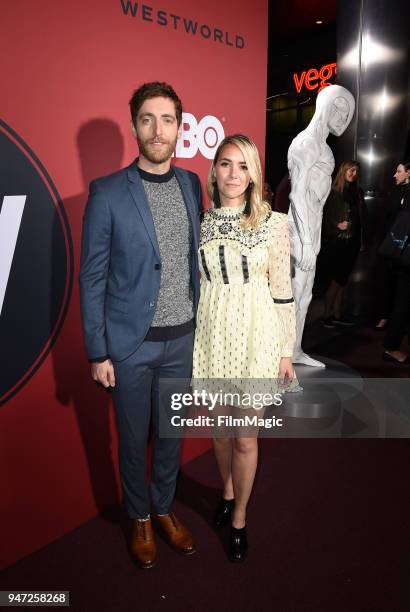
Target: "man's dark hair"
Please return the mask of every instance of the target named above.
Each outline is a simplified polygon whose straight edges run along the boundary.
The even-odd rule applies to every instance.
[[[182,121],[182,105],[181,101],[172,87],[172,86],[164,82],[159,82],[157,81],[144,84],[136,90],[134,92],[129,102],[131,114],[132,122],[135,127],[136,123],[136,119],[139,111],[144,102],[148,99],[159,97],[169,98],[174,102],[177,122],[178,126],[180,126]]]

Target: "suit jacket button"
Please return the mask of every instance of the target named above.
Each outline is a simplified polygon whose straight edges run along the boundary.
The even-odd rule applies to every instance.
[[[149,306],[151,307],[151,308],[155,306],[155,302],[150,302]]]
[[[161,264],[157,264],[159,263],[155,264],[154,268],[156,269],[154,270],[160,270],[161,268]]]

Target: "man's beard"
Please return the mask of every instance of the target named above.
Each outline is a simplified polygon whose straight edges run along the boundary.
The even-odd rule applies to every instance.
[[[176,146],[177,139],[176,137],[174,141],[170,142],[159,139],[157,140],[151,139],[147,141],[143,141],[137,137],[137,141],[140,153],[149,161],[155,164],[159,164],[163,163],[167,161],[171,158]],[[166,146],[160,150],[156,151],[148,145],[152,142],[160,142],[165,144]]]

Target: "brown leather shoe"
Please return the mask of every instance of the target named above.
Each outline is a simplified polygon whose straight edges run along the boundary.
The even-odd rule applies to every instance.
[[[154,539],[151,520],[152,519],[144,520],[133,519],[132,524],[132,530],[130,544],[130,553],[141,568],[145,569],[153,567],[156,562],[156,545]]]
[[[159,515],[155,513],[152,513],[153,520],[160,528],[168,544],[178,552],[184,555],[190,555],[196,552],[195,545],[192,536],[186,527],[184,527],[174,514],[170,513],[165,515]]]

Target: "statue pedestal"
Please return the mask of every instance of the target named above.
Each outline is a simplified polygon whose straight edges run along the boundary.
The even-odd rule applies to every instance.
[[[324,369],[298,365],[294,368],[303,391],[295,393],[284,393],[282,406],[269,408],[269,412],[277,418],[282,418],[282,427],[275,429],[272,433],[264,431],[263,437],[307,438],[331,438],[372,436],[368,431],[379,431],[377,414],[363,399],[364,381],[358,373],[342,363],[329,359],[321,358],[326,365]]]

